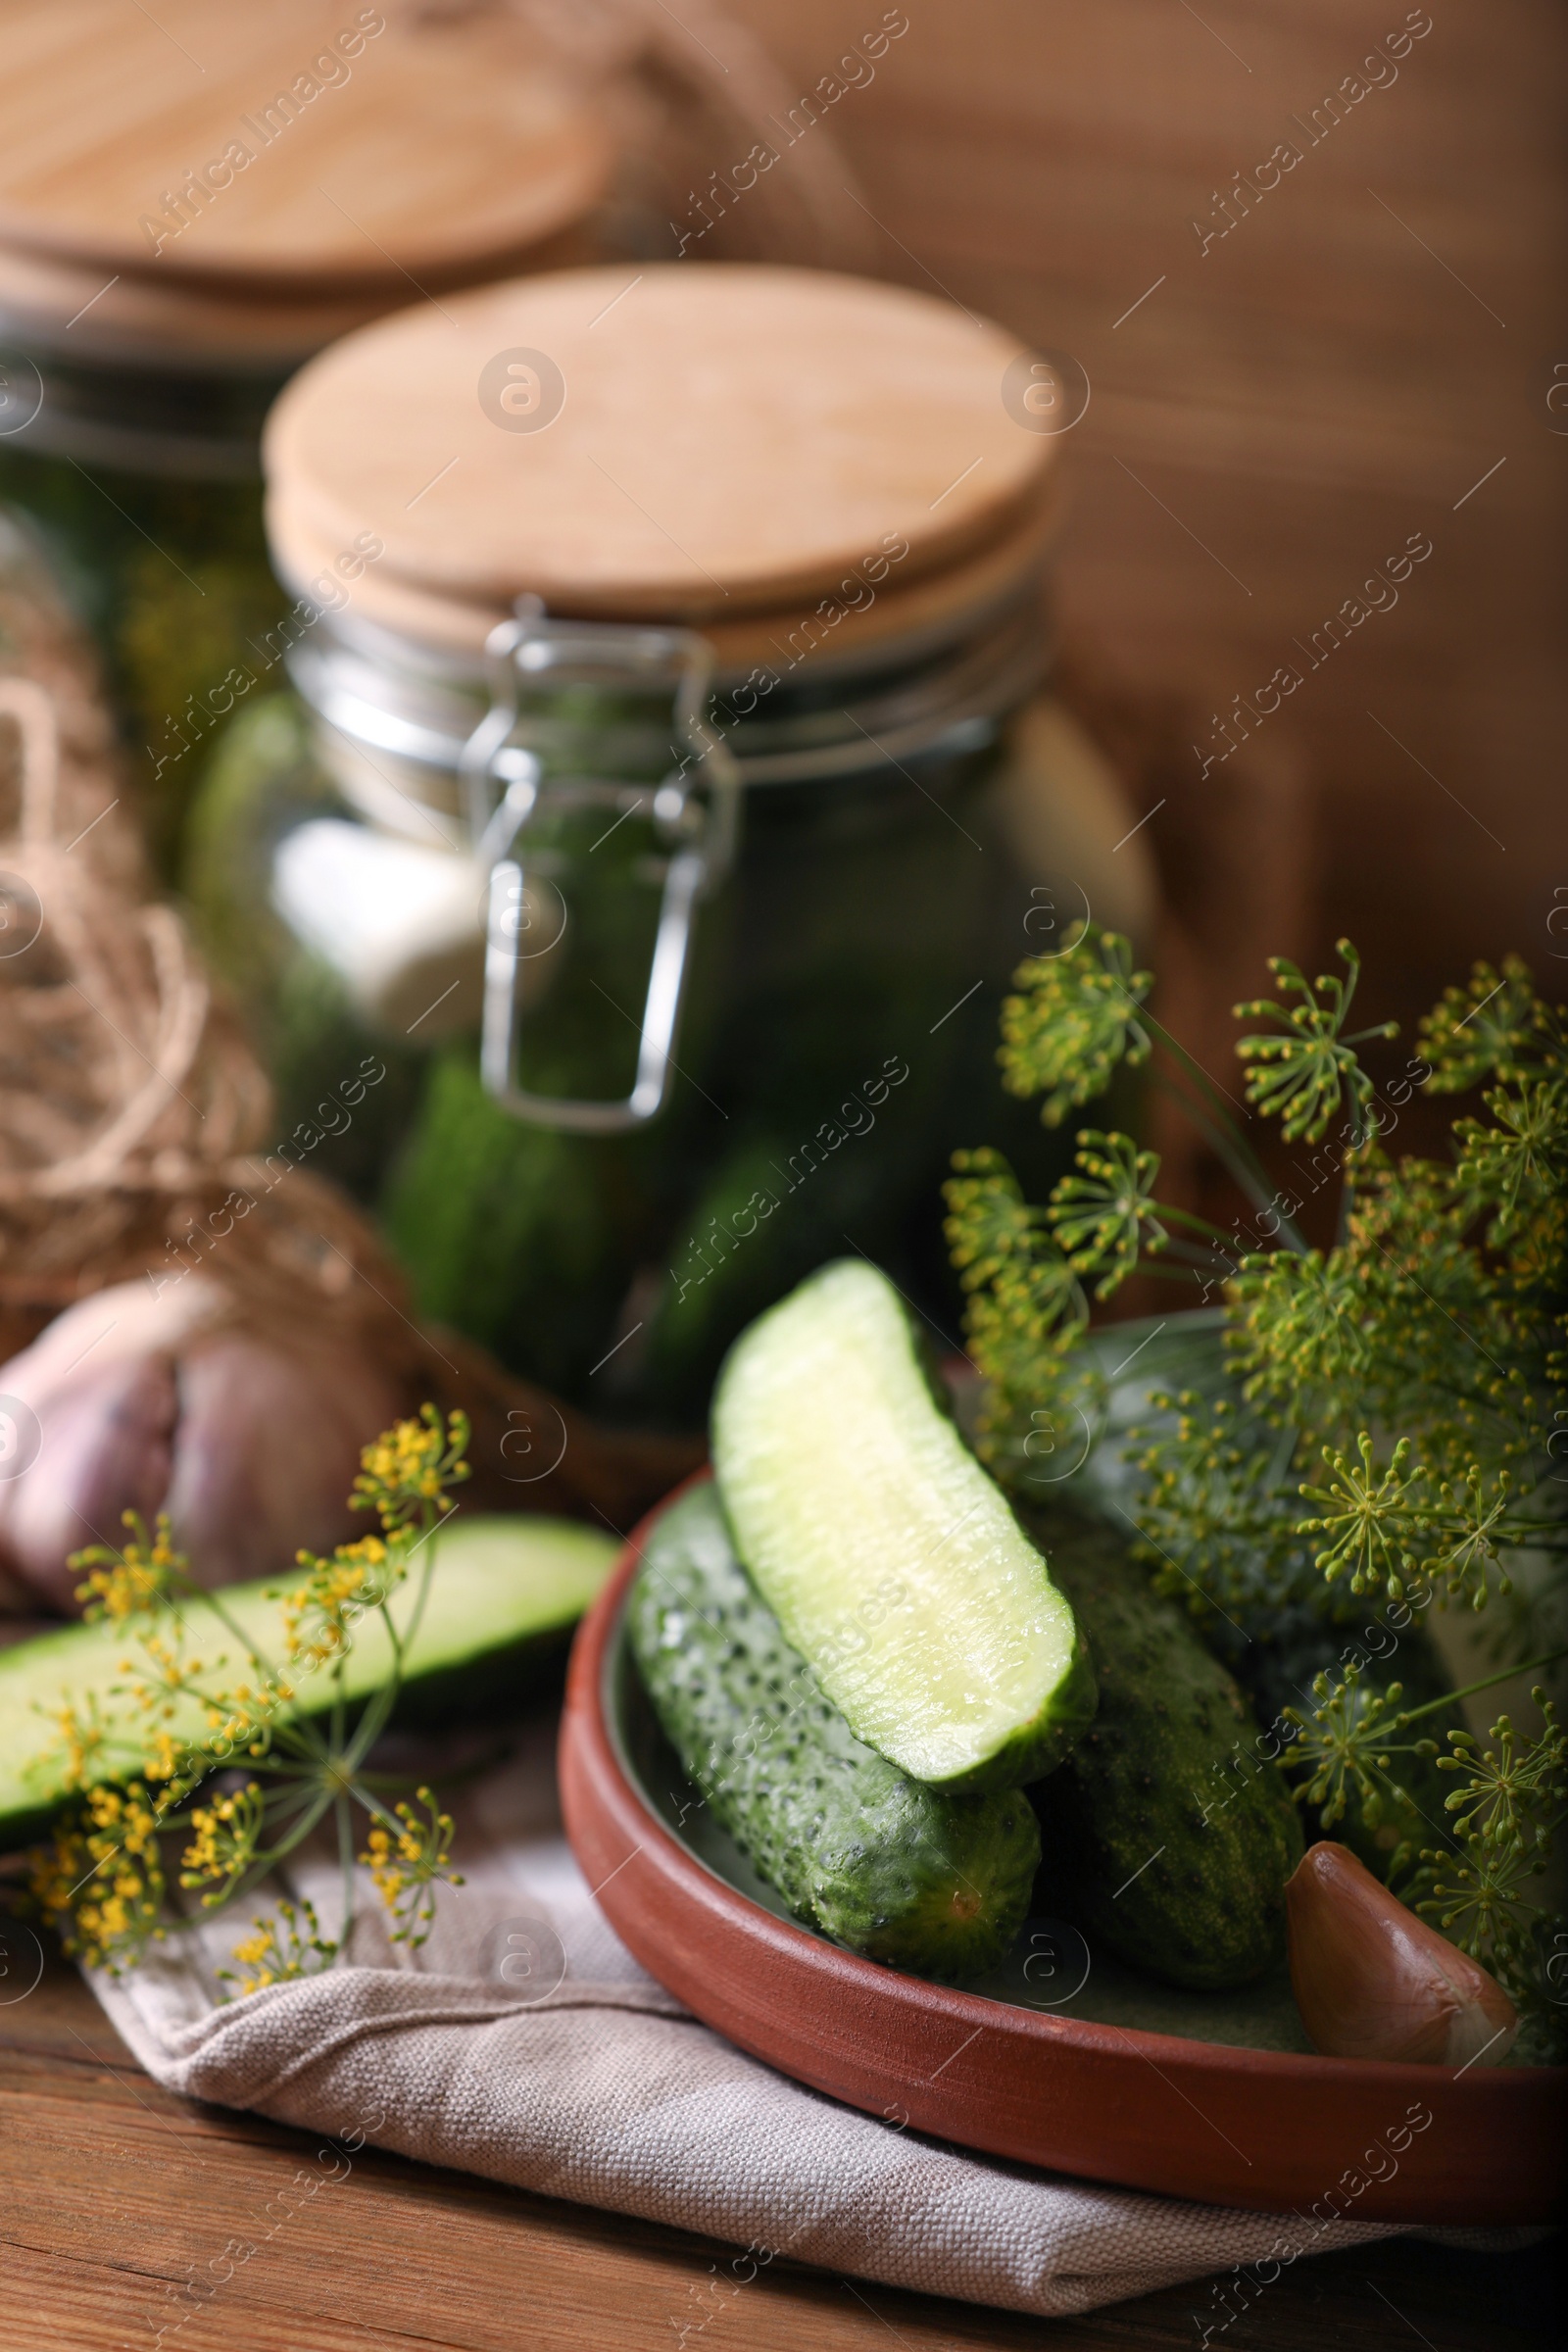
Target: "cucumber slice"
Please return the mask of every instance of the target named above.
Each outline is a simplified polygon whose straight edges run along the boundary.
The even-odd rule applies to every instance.
[[[936,1400],[923,1368],[916,1335],[894,1286],[865,1261],[827,1265],[753,1325],[729,1352],[714,1400],[712,1452],[719,1488],[740,1556],[775,1615],[856,1735],[918,1781],[940,1788],[1015,1788],[1051,1772],[1086,1729],[1096,1705],[1095,1674],[1069,1603],[1052,1583],[1046,1562]]]
[[[479,1708],[515,1691],[564,1641],[610,1572],[619,1546],[608,1536],[572,1522],[520,1516],[458,1518],[434,1538],[435,1559],[424,1610],[409,1656],[396,1720],[427,1724]],[[95,1697],[105,1724],[144,1722],[111,1689],[126,1680],[122,1663],[135,1648],[123,1629],[98,1623],[65,1627],[0,1651],[0,1850],[27,1841],[69,1793],[57,1761],[40,1762],[57,1743],[49,1713],[68,1699],[81,1710]],[[265,1655],[280,1662],[278,1591],[290,1582],[286,1575],[223,1590],[222,1606]],[[365,1700],[389,1678],[391,1644],[378,1612],[361,1621],[344,1665],[349,1699]],[[247,1680],[238,1643],[208,1603],[180,1602],[189,1652]],[[331,1677],[319,1672],[300,1680],[296,1714],[323,1713],[334,1701]],[[168,1724],[176,1736],[198,1737],[205,1728],[205,1711],[192,1699]],[[400,1631],[408,1624],[419,1582],[418,1568],[390,1603]],[[104,1779],[135,1776],[108,1767]]]
[[[798,1916],[863,1956],[923,1975],[963,1980],[1000,1964],[1026,1916],[1040,1849],[1029,1800],[1018,1790],[956,1793],[923,1787],[854,1737],[735,1560],[717,1493],[704,1485],[663,1514],[650,1534],[628,1605],[628,1634],[645,1688],[681,1764],[716,1819]]]

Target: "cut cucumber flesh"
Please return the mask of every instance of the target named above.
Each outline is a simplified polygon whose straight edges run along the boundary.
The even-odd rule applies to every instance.
[[[476,1709],[526,1686],[530,1672],[564,1641],[601,1588],[619,1548],[611,1538],[573,1522],[520,1516],[459,1518],[430,1541],[435,1556],[425,1602],[406,1667],[397,1720],[431,1723]],[[0,1651],[0,1849],[25,1842],[68,1795],[52,1715],[68,1701],[82,1713],[96,1699],[101,1720],[136,1738],[147,1720],[112,1689],[127,1681],[122,1662],[138,1658],[137,1644],[124,1628],[98,1623],[68,1626]],[[241,1644],[206,1600],[178,1602],[187,1655],[206,1661],[210,1680],[256,1682]],[[279,1592],[291,1583],[288,1575],[223,1589],[221,1606],[265,1658],[282,1667]],[[360,1620],[344,1664],[344,1690],[350,1702],[364,1701],[390,1679],[391,1643],[379,1611]],[[307,1716],[330,1709],[337,1691],[332,1674],[300,1675],[292,1715]],[[419,1558],[389,1606],[400,1632],[409,1625],[424,1564]],[[208,1727],[204,1708],[188,1698],[166,1726],[177,1737],[202,1738]],[[104,1779],[134,1777],[134,1763],[106,1763]]]
[[[1003,1496],[934,1398],[902,1299],[887,1278],[862,1260],[831,1263],[760,1318],[730,1350],[713,1407],[713,1464],[739,1555],[793,1644],[804,1655],[856,1735],[916,1780],[947,1788],[1017,1787],[1051,1772],[1094,1716],[1095,1677],[1071,1608]]]

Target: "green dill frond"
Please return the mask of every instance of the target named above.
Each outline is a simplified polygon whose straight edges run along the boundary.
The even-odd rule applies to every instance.
[[[1095,1297],[1106,1298],[1134,1269],[1142,1251],[1158,1252],[1170,1239],[1157,1214],[1152,1189],[1160,1165],[1157,1153],[1140,1150],[1128,1136],[1089,1129],[1079,1131],[1075,1164],[1082,1174],[1063,1177],[1053,1190],[1047,1218],[1073,1270],[1081,1276],[1099,1274]]]
[[[1136,1065],[1149,1057],[1152,1039],[1139,1012],[1153,980],[1151,971],[1134,971],[1131,945],[1124,936],[1090,923],[1070,950],[1059,956],[1025,960],[1014,973],[1015,994],[1004,1001],[999,1054],[1005,1090],[1025,1100],[1044,1094],[1041,1116],[1047,1127],[1058,1126],[1068,1112],[1103,1093],[1120,1062]]]
[[[1360,1144],[1375,1125],[1366,1115],[1375,1090],[1354,1050],[1361,1043],[1397,1034],[1397,1024],[1391,1021],[1346,1036],[1343,1032],[1359,978],[1360,957],[1348,939],[1340,939],[1336,949],[1348,969],[1347,981],[1327,974],[1310,983],[1295,963],[1282,956],[1268,959],[1283,996],[1300,998],[1295,1005],[1264,997],[1235,1005],[1236,1018],[1266,1018],[1278,1023],[1284,1035],[1245,1037],[1237,1043],[1236,1054],[1250,1068],[1245,1092],[1264,1115],[1281,1117],[1286,1141],[1320,1141],[1343,1100],[1352,1141]]]
[[[1433,1094],[1467,1092],[1493,1073],[1507,1077],[1536,1062],[1546,1052],[1562,1050],[1561,1019],[1538,997],[1527,965],[1517,954],[1504,956],[1500,972],[1483,960],[1474,964],[1468,983],[1446,989],[1438,1005],[1419,1024],[1430,1074],[1424,1083]]]
[[[1524,1076],[1489,1091],[1483,1099],[1493,1123],[1488,1126],[1468,1117],[1455,1123],[1453,1132],[1459,1154],[1457,1179],[1495,1211],[1494,1238],[1500,1242],[1552,1205],[1560,1206],[1568,1184],[1568,1078],[1555,1069],[1539,1076]]]
[[[965,1331],[970,1356],[987,1385],[976,1433],[978,1451],[1001,1478],[1021,1473],[1036,1410],[1050,1410],[1081,1377],[1071,1360],[1073,1345],[1088,1319],[1088,1303],[1079,1276],[1046,1225],[1046,1212],[1025,1202],[1013,1169],[1000,1152],[986,1149],[954,1154],[955,1174],[944,1187],[950,1255],[966,1293]]]

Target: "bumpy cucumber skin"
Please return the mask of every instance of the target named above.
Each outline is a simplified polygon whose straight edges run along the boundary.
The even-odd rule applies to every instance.
[[[1040,1851],[1037,1824],[1022,1793],[954,1794],[917,1784],[854,1736],[752,1586],[734,1553],[715,1489],[697,1488],[664,1514],[649,1539],[628,1604],[628,1633],[643,1682],[666,1736],[718,1822],[799,1917],[861,1955],[926,1977],[960,1982],[1000,1963],[1025,1919]]]
[[[1247,1984],[1277,1964],[1285,1950],[1284,1886],[1303,1850],[1300,1824],[1282,1773],[1258,1750],[1258,1725],[1232,1678],[1206,1650],[1177,1605],[1156,1595],[1113,1535],[1062,1514],[1032,1523],[1090,1639],[1100,1678],[1100,1713],[1084,1740],[1056,1773],[1033,1791],[1047,1863],[1042,1896],[1121,1956],[1183,1987],[1211,1991]]]
[[[922,1331],[893,1285],[865,1260],[835,1260],[821,1267],[744,1332],[728,1354],[716,1387],[711,1417],[714,1466],[728,1497],[739,1555],[763,1590],[769,1578],[757,1546],[739,1529],[747,1514],[736,1506],[737,1482],[744,1477],[745,1446],[734,1434],[729,1402],[768,1327],[812,1294],[842,1285],[846,1277],[858,1285],[874,1284],[885,1294],[882,1303],[906,1337],[915,1381],[938,1423],[954,1424],[952,1406]],[[1090,1646],[1043,1559],[1038,1565],[1053,1607],[1073,1627],[1068,1661],[1031,1717],[1018,1723],[975,1763],[956,1771],[919,1770],[923,1783],[955,1792],[985,1792],[1019,1788],[1052,1772],[1081,1738],[1097,1709],[1097,1684]],[[1034,1541],[981,1464],[970,1455],[955,1426],[952,1444],[975,1494],[987,1496],[1025,1555],[1035,1547]],[[815,1661],[829,1693],[855,1717],[856,1701],[843,1690],[834,1691],[834,1662],[818,1647]],[[918,1769],[914,1755],[885,1735],[886,1752],[906,1771]],[[791,1623],[786,1605],[781,1611],[790,1635],[811,1650],[810,1630]],[[948,1531],[927,1549],[939,1553]],[[890,1555],[887,1565],[896,1575],[900,1562]]]

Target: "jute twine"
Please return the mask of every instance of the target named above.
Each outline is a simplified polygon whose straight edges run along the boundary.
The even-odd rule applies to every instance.
[[[356,1207],[311,1171],[264,1155],[272,1111],[269,1084],[228,1011],[218,1002],[176,911],[139,896],[144,880],[135,830],[118,795],[109,735],[81,662],[38,596],[20,614],[29,642],[18,646],[15,565],[0,591],[0,624],[39,675],[0,674],[0,1361],[68,1303],[113,1283],[145,1275],[154,1290],[198,1268],[218,1282],[250,1321],[298,1320],[302,1307],[340,1323],[385,1326],[384,1339],[403,1349],[421,1344],[402,1319],[397,1277]]]

